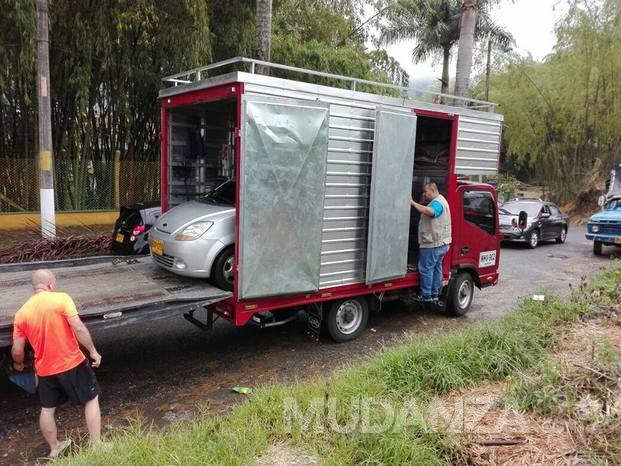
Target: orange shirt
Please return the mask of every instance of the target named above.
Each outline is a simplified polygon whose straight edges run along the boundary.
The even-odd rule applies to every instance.
[[[40,292],[33,295],[20,309],[16,314],[14,322],[13,338],[27,338],[35,353],[35,368],[38,375],[43,376],[53,375],[70,370],[85,360],[85,356],[81,351],[74,333],[66,318],[79,314],[73,301],[66,293],[54,292]]]

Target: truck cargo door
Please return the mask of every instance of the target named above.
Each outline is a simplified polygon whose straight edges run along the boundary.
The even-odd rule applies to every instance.
[[[319,284],[319,274],[321,251],[321,240],[328,146],[329,104],[319,102],[257,96],[243,96],[242,107],[239,219],[238,298],[245,299],[317,291]]]
[[[416,136],[416,123],[417,119],[415,115],[384,110],[377,110],[376,117],[372,169],[367,254],[366,283],[372,283],[404,276],[407,270],[407,259],[411,209],[410,207],[412,179]]]

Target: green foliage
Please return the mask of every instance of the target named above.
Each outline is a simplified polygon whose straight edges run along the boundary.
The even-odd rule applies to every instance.
[[[505,117],[508,166],[514,171],[530,171],[532,181],[543,182],[552,188],[559,202],[570,200],[584,187],[585,178],[598,159],[602,161],[606,170],[621,159],[621,81],[617,78],[621,73],[621,0],[605,0],[598,2],[580,0],[572,4],[567,14],[557,27],[558,42],[554,51],[542,63],[514,56],[503,72],[493,75],[490,99],[500,103]],[[479,96],[484,92],[479,88]]]

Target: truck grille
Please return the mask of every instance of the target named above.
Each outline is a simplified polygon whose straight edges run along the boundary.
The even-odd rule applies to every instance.
[[[159,264],[165,267],[172,268],[173,266],[174,261],[174,257],[165,254],[161,256],[156,254],[152,254],[152,258]]]
[[[598,233],[602,233],[607,234],[605,233],[614,234],[619,234],[621,231],[621,223],[605,223],[601,222],[597,224],[596,224],[599,228],[599,229]]]

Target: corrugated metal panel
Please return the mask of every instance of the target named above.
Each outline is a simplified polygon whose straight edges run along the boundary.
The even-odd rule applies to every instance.
[[[324,204],[319,289],[356,283],[364,283],[366,278],[366,254],[367,234],[369,222],[369,202],[376,107],[380,106],[389,110],[418,109],[458,114],[460,118],[457,149],[457,174],[496,174],[503,116],[479,111],[415,102],[408,100],[336,89],[292,81],[240,73],[245,83],[245,95],[276,96],[312,101],[321,101],[330,104],[329,139],[326,184]]]
[[[495,120],[485,119],[484,117],[460,116],[458,129],[457,150],[455,169],[456,174],[465,175],[492,175],[497,173],[499,152],[501,139],[502,123]]]

